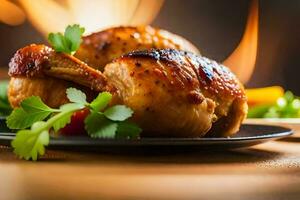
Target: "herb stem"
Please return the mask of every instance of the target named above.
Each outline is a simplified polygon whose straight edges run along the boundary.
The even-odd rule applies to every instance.
[[[37,129],[33,131],[34,133],[38,134],[45,130],[47,130],[51,128],[55,122],[59,120],[63,117],[78,110],[77,108],[75,109],[76,108],[63,112],[62,112],[54,116],[47,121],[44,125]]]

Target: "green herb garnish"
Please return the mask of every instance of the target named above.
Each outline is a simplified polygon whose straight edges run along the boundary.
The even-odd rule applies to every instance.
[[[60,33],[50,33],[48,36],[48,40],[56,52],[61,52],[69,54],[74,54],[78,49],[82,41],[82,39],[81,38],[85,30],[82,26],[81,28],[78,24],[77,24],[70,26],[72,25],[67,26],[66,30],[65,30],[64,34]]]
[[[271,105],[258,105],[253,107],[249,109],[248,116],[248,118],[299,118],[300,116],[300,101],[299,97],[294,96],[292,92],[288,91],[283,95],[285,96],[278,98],[275,104]]]
[[[67,91],[67,96],[71,103],[63,105],[58,109],[51,108],[44,104],[40,98],[35,96],[27,98],[21,103],[20,108],[15,109],[7,119],[7,124],[10,129],[23,129],[17,132],[16,137],[12,142],[12,146],[16,155],[27,160],[31,159],[35,161],[40,156],[45,154],[45,146],[49,145],[50,132],[57,132],[68,124],[70,123],[72,114],[82,109],[89,109],[90,113],[85,120],[85,128],[91,138],[113,138],[117,137],[136,138],[142,130],[136,125],[127,121],[126,120],[132,116],[133,112],[131,109],[123,105],[108,106],[112,98],[111,94],[107,92],[102,92],[90,103],[87,102],[85,94],[79,90],[70,87]],[[30,129],[24,130],[25,129],[31,127]]]
[[[8,81],[0,81],[0,116],[6,116],[10,114],[12,110],[12,109],[9,103],[7,93],[8,85]]]

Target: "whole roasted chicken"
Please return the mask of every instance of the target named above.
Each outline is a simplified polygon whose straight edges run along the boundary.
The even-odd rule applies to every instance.
[[[100,91],[110,91],[113,95],[112,104],[125,104],[135,111],[132,120],[141,126],[143,130],[142,136],[157,137],[191,137],[212,136],[227,136],[235,133],[238,129],[247,112],[247,105],[243,87],[234,75],[225,67],[209,59],[184,51],[172,49],[156,49],[135,51],[122,55],[118,53],[106,61],[86,59],[85,61],[93,66],[92,67],[73,56],[61,53],[57,53],[52,49],[44,45],[30,45],[17,51],[10,63],[9,74],[12,78],[9,87],[9,100],[13,106],[18,106],[23,99],[32,95],[39,95],[44,102],[51,106],[56,107],[67,102],[64,91],[70,86],[79,88],[85,91],[88,97],[92,98]],[[76,55],[82,55],[79,50]],[[103,72],[93,68],[104,70]]]

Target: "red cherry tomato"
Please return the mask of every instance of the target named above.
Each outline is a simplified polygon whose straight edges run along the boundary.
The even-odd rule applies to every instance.
[[[61,129],[61,134],[67,136],[85,135],[87,135],[87,134],[84,127],[84,121],[87,116],[90,112],[88,109],[85,109],[78,111],[73,114],[71,118],[71,122],[65,126],[65,127]]]

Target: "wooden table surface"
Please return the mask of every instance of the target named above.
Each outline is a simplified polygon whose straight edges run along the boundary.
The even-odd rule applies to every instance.
[[[45,157],[36,163],[17,159],[8,147],[0,147],[0,199],[11,200],[20,199],[24,200],[39,199],[148,199],[222,199],[226,198],[235,199],[300,199],[300,128],[295,135],[283,140],[270,142],[252,147],[253,148],[221,152],[203,151],[199,150],[193,151],[131,152],[110,153],[106,152],[83,153],[54,151],[49,151]]]
[[[17,159],[8,147],[0,147],[0,189],[1,199],[122,199],[222,199],[226,197],[233,199],[300,199],[300,130],[295,135],[285,139],[258,145],[248,149],[221,152],[201,151],[185,151],[139,152],[103,152],[83,153],[56,151],[48,151],[46,157],[36,162],[25,161]]]

